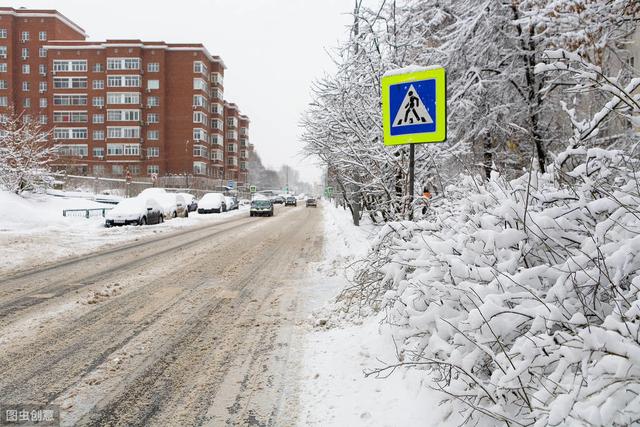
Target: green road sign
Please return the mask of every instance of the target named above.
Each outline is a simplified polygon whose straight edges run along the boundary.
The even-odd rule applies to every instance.
[[[255,185],[251,185],[250,188],[250,193],[255,193],[256,191],[256,187]]]
[[[446,76],[444,68],[431,68],[425,70],[403,73],[400,69],[397,73],[387,74],[382,79],[382,108],[384,139],[384,145],[392,145],[435,142],[444,142],[446,138]]]

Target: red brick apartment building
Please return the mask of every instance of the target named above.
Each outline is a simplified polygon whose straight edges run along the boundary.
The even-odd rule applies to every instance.
[[[249,154],[253,148],[248,139],[249,118],[241,114],[237,106],[224,100],[223,81],[226,66],[220,57],[211,55],[202,44],[170,44],[159,41],[123,40],[87,41],[84,30],[55,10],[31,10],[0,7],[0,118],[5,117],[10,107],[27,119],[38,121],[52,131],[52,137],[59,148],[59,156],[54,166],[74,173],[98,176],[123,176],[128,170],[133,176],[189,174],[236,181],[240,185],[247,183]]]

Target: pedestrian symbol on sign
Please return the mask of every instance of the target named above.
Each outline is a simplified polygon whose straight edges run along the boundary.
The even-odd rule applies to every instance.
[[[392,125],[394,127],[411,125],[416,124],[430,124],[434,122],[432,118],[417,92],[412,83],[409,88],[401,104],[401,108],[397,112],[395,119]]]

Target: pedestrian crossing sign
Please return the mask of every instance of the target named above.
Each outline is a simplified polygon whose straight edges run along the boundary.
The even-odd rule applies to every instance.
[[[394,145],[416,143],[443,142],[446,140],[446,85],[444,68],[439,67],[399,74],[395,73],[385,75],[382,79],[382,108],[384,139],[384,145]]]

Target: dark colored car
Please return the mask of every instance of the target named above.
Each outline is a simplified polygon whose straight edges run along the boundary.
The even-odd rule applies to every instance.
[[[188,193],[177,193],[181,195],[182,195],[185,200],[188,210],[188,212],[193,212],[197,211],[198,205],[198,203],[196,197]]]
[[[276,204],[284,204],[285,202],[285,198],[282,196],[277,196],[273,199],[273,203]]]
[[[297,200],[296,198],[292,196],[288,196],[285,201],[285,206],[297,206]]]
[[[315,198],[308,198],[306,201],[306,207],[309,207],[314,206],[312,207],[317,207],[317,202]]]
[[[274,216],[274,205],[272,201],[268,200],[253,200],[251,203],[250,212],[250,216]]]

